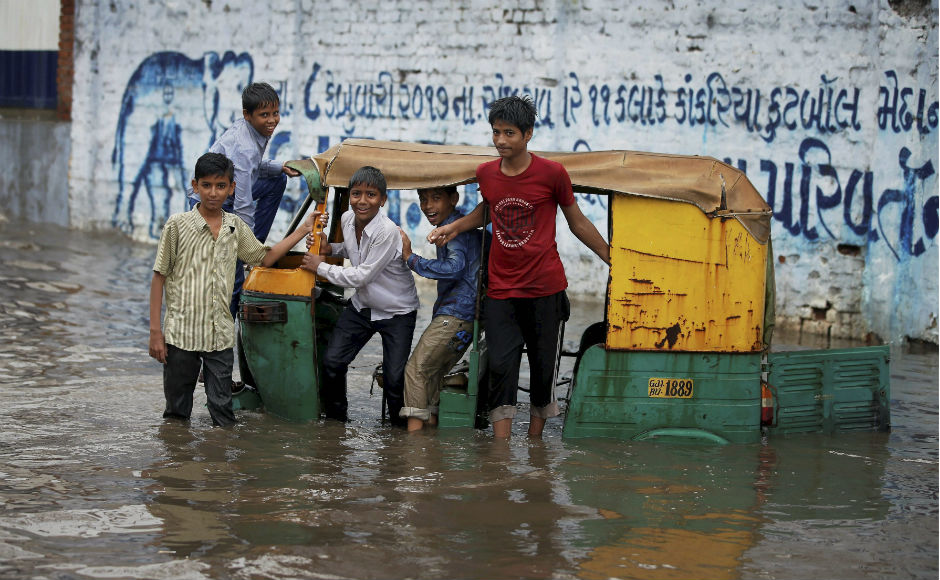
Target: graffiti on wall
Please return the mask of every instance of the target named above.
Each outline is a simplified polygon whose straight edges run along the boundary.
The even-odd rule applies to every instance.
[[[935,159],[915,160],[911,149],[902,146],[897,153],[896,172],[878,175],[880,181],[900,183],[875,193],[876,176],[869,167],[849,168],[834,159],[826,140],[837,134],[859,133],[864,126],[859,114],[864,89],[837,78],[820,74],[818,86],[799,90],[791,86],[761,88],[731,85],[719,72],[710,73],[698,82],[687,73],[677,85],[668,85],[662,75],[655,74],[652,83],[582,84],[576,72],[570,72],[558,86],[547,88],[506,84],[503,74],[495,74],[493,83],[452,87],[393,81],[394,76],[388,71],[379,72],[373,82],[344,82],[339,74],[315,62],[304,88],[304,113],[309,120],[328,119],[341,122],[344,131],[351,132],[378,120],[445,122],[472,124],[485,121],[485,112],[494,99],[515,94],[531,94],[539,116],[537,129],[549,131],[580,126],[591,128],[630,124],[673,131],[677,127],[742,129],[771,144],[783,133],[805,135],[790,161],[760,160],[748,175],[759,188],[763,178],[767,179],[763,191],[784,233],[810,241],[828,238],[858,245],[882,241],[897,260],[924,254],[928,242],[936,238],[938,226],[938,199],[931,185],[936,183]],[[895,71],[888,70],[878,90],[876,119],[879,132],[926,137],[937,130],[940,104],[925,88],[902,86]],[[589,148],[587,142],[580,138],[572,149]],[[582,198],[586,204],[599,203],[594,195]],[[740,169],[748,171],[746,159],[737,161]]]
[[[861,246],[882,240],[896,260],[923,255],[927,242],[936,238],[938,231],[938,195],[929,195],[928,182],[935,174],[934,161],[927,159],[914,164],[911,150],[903,146],[897,156],[897,165],[894,175],[883,179],[898,178],[901,188],[885,187],[876,197],[874,189],[875,177],[872,171],[859,168],[837,169],[825,141],[817,138],[806,138],[801,142],[795,161],[784,162],[782,167],[770,160],[760,160],[760,174],[766,175],[766,186],[762,190],[767,201],[774,211],[773,219],[780,223],[784,232],[812,242],[824,238]],[[752,172],[748,176],[760,190],[761,176]],[[746,161],[738,160],[738,167],[746,171]]]
[[[150,237],[159,237],[159,229],[170,214],[183,208],[187,177],[191,172],[184,162],[204,151],[241,113],[240,91],[253,79],[253,63],[249,54],[228,52],[221,56],[212,51],[195,60],[176,52],[157,52],[143,61],[128,80],[122,100],[112,153],[112,165],[116,173],[118,189],[111,225],[130,234],[138,226],[148,227]],[[135,224],[135,216],[142,213],[147,216],[145,224]],[[146,194],[146,209],[139,208],[141,191]]]
[[[569,72],[558,87],[507,84],[502,74],[494,74],[494,82],[477,86],[448,87],[444,85],[396,82],[390,71],[379,72],[373,82],[345,82],[337,74],[315,62],[304,86],[304,114],[313,122],[322,118],[341,121],[349,132],[357,131],[356,124],[378,120],[427,120],[433,122],[457,122],[469,125],[485,121],[485,113],[494,99],[517,94],[531,94],[539,115],[537,127],[550,130],[584,125],[596,127],[627,124],[664,127],[741,127],[770,143],[782,132],[815,132],[821,135],[862,130],[859,114],[862,90],[836,77],[820,76],[818,88],[799,90],[791,86],[779,86],[766,89],[732,85],[719,72],[712,72],[697,83],[692,74],[687,74],[676,84],[667,84],[661,74],[655,74],[651,83],[606,83],[583,85],[576,72]],[[922,136],[937,130],[940,102],[929,100],[927,89],[900,86],[896,71],[889,70],[879,91],[879,98],[883,99],[878,112],[879,129],[897,132],[917,131]]]
[[[315,139],[317,152],[353,135],[366,137],[378,121],[472,124],[485,121],[485,113],[494,99],[513,94],[531,94],[539,114],[538,130],[584,129],[593,134],[600,128],[631,124],[658,130],[699,127],[716,131],[745,131],[772,145],[785,132],[800,137],[799,146],[779,159],[737,160],[736,165],[746,172],[773,208],[778,232],[811,242],[828,239],[860,246],[881,242],[898,261],[923,255],[938,233],[937,159],[918,157],[924,153],[902,145],[893,155],[897,164],[880,164],[876,170],[835,159],[829,145],[833,137],[860,133],[865,123],[859,113],[863,97],[875,100],[878,133],[923,138],[936,132],[940,115],[936,95],[921,87],[904,86],[893,69],[885,72],[876,97],[838,78],[820,74],[818,86],[799,90],[789,85],[765,88],[732,85],[717,71],[697,80],[689,73],[673,84],[657,73],[651,82],[583,84],[574,71],[553,87],[510,85],[502,74],[494,74],[492,83],[454,87],[394,82],[392,72],[380,71],[373,82],[347,82],[341,75],[316,62],[302,85],[302,119],[312,122],[330,121],[341,124],[342,136],[321,135]],[[240,90],[251,80],[253,67],[250,55],[208,53],[201,59],[191,59],[179,53],[161,52],[143,61],[127,83],[112,155],[119,185],[113,218],[114,226],[133,231],[135,210],[141,190],[146,192],[150,218],[146,226],[154,237],[177,199],[181,207],[189,169],[182,164],[202,152],[240,113]],[[422,215],[413,199],[393,190],[389,192],[388,215],[397,223],[413,232],[422,225]],[[583,196],[579,200],[589,218],[606,220],[606,199],[596,196]],[[291,142],[290,129],[274,135],[267,154],[273,158]],[[293,212],[303,198],[302,183],[284,196],[281,208]],[[479,199],[475,185],[464,188],[460,209],[469,212]],[[285,117],[289,114],[287,80],[276,83]],[[587,139],[575,139],[572,150],[590,150]]]

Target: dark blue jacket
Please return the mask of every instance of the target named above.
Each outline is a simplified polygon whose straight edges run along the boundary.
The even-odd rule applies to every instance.
[[[438,296],[433,307],[433,316],[447,315],[468,321],[473,320],[475,316],[477,277],[479,272],[481,249],[480,230],[471,230],[460,234],[443,246],[436,249],[436,259],[427,259],[412,253],[407,262],[409,268],[422,277],[438,280],[437,288]],[[463,215],[456,209],[441,225],[449,224]]]

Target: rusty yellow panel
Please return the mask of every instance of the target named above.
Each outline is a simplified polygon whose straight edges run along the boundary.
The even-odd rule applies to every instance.
[[[289,254],[279,260],[274,268],[268,268],[259,266],[252,268],[246,277],[243,288],[249,291],[276,295],[310,297],[315,280],[325,281],[325,279],[299,267],[303,258],[303,254]],[[325,260],[330,264],[342,265],[344,259],[329,257]]]
[[[310,271],[298,268],[268,268],[259,266],[251,269],[246,278],[243,286],[243,290],[269,294],[289,296],[309,297],[314,286],[316,275]]]
[[[711,218],[691,204],[617,194],[611,197],[611,281],[609,287],[607,348],[617,350],[651,350],[749,352],[761,350],[767,246],[759,243],[736,220]]]

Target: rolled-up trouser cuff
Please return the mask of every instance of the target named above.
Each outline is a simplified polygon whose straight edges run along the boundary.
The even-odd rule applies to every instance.
[[[428,409],[422,409],[411,407],[402,407],[398,415],[403,418],[416,418],[426,422],[430,417],[430,413]]]
[[[560,412],[557,401],[553,401],[544,407],[530,407],[530,416],[546,419],[560,415]]]
[[[505,419],[512,419],[516,413],[516,409],[515,405],[503,405],[492,409],[489,413],[489,419],[491,423],[494,422]]]

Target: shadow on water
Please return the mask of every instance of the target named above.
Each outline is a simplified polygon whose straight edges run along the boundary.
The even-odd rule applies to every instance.
[[[544,441],[526,441],[523,409],[510,442],[494,442],[487,431],[460,430],[406,434],[379,421],[379,393],[369,396],[370,373],[380,359],[378,342],[369,345],[350,375],[351,423],[288,424],[264,413],[244,412],[234,430],[212,429],[200,393],[191,423],[163,422],[160,368],[147,355],[147,295],[154,249],[109,236],[64,231],[53,243],[36,228],[0,224],[0,397],[0,578],[585,578],[832,578],[937,577],[937,352],[892,351],[892,432],[773,437],[759,444],[719,446],[597,440],[562,441],[560,420],[548,421]],[[577,303],[565,338],[571,343],[600,314],[600,305]]]

